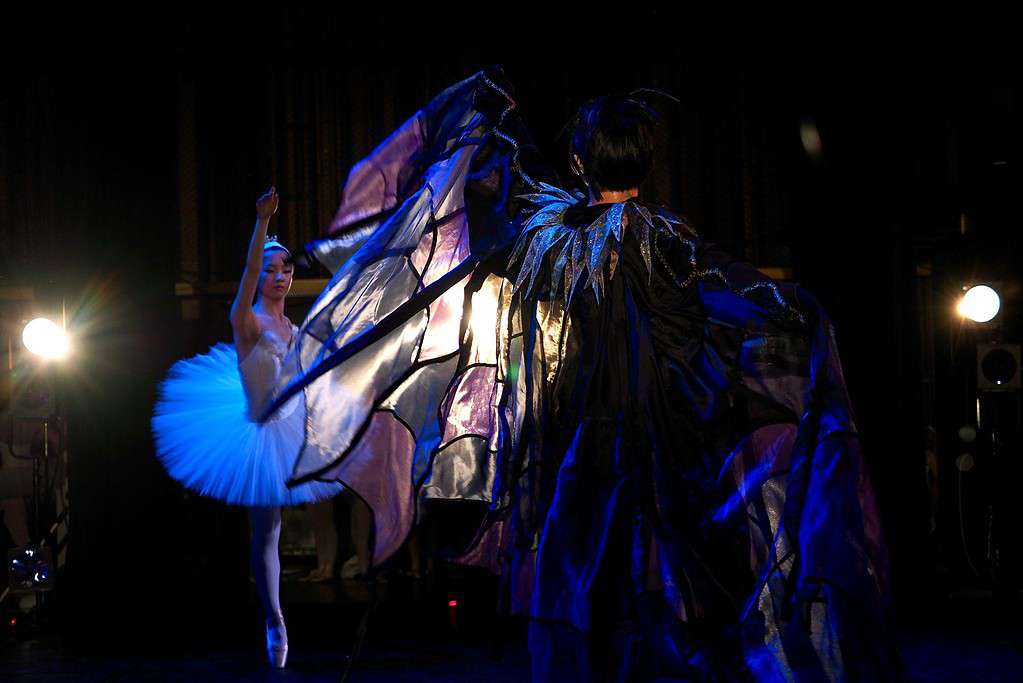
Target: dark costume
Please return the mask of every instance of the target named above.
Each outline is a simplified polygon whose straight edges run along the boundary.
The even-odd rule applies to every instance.
[[[376,517],[374,561],[381,562],[398,548],[410,528],[416,504],[428,499],[483,500],[492,513],[463,561],[488,566],[502,574],[509,611],[529,615],[535,680],[624,680],[661,675],[715,679],[804,680],[887,679],[898,671],[885,624],[886,570],[876,512],[866,479],[830,324],[812,297],[795,287],[785,288],[702,242],[683,219],[638,201],[592,206],[551,185],[514,113],[514,103],[495,75],[478,74],[443,93],[351,172],[331,239],[316,248],[329,259],[354,249],[304,323],[296,349],[305,373],[278,400],[302,390],[308,415],[306,441],[293,481],[340,480],[367,500]]]

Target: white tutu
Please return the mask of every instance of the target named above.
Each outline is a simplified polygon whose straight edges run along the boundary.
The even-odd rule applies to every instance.
[[[309,482],[290,489],[284,484],[290,477],[304,437],[304,410],[300,397],[284,406],[273,419],[263,424],[250,420],[247,400],[238,365],[237,353],[233,345],[218,344],[207,353],[177,362],[161,385],[152,423],[157,454],[170,475],[192,491],[230,503],[248,506],[290,506],[332,497],[343,489],[338,483]],[[262,353],[258,346],[252,353]]]

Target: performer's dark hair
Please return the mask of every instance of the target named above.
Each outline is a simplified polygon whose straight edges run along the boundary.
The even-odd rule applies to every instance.
[[[629,95],[611,95],[592,99],[582,105],[573,119],[569,149],[571,166],[571,154],[578,155],[584,168],[585,180],[597,190],[617,191],[638,187],[650,172],[653,161],[653,132],[655,113],[648,105]]]

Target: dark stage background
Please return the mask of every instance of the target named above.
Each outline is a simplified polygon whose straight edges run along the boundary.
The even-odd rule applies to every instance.
[[[147,425],[157,383],[172,361],[229,336],[224,313],[230,299],[216,286],[239,277],[257,195],[273,182],[283,197],[274,228],[292,246],[319,236],[333,215],[348,167],[442,88],[489,63],[503,63],[536,141],[564,173],[562,126],[586,96],[644,86],[663,88],[682,99],[679,108],[665,107],[662,152],[650,192],[687,215],[703,235],[761,267],[779,268],[817,294],[832,315],[891,549],[900,614],[911,618],[951,591],[985,583],[964,569],[954,501],[955,434],[971,402],[953,371],[973,364],[969,343],[951,317],[951,293],[974,271],[1011,282],[1019,273],[1012,198],[1020,191],[1019,81],[1009,68],[1013,56],[994,33],[924,37],[909,31],[853,31],[836,23],[766,32],[723,27],[710,31],[677,12],[635,6],[622,21],[546,9],[541,22],[519,10],[514,21],[424,6],[374,13],[338,2],[332,8],[267,1],[230,16],[207,9],[137,9],[130,15],[25,18],[3,26],[6,74],[0,93],[0,288],[32,285],[38,302],[66,300],[77,335],[75,358],[62,380],[69,409],[72,513],[71,571],[58,592],[76,623],[111,624],[127,632],[142,624],[187,623],[209,605],[242,605],[247,598],[244,514],[183,495],[154,459]],[[937,433],[937,500],[925,477],[928,425]],[[1019,301],[1010,288],[1003,315],[1006,336],[1018,339]]]

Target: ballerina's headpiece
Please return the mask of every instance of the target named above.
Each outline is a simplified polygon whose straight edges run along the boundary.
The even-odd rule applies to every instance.
[[[278,241],[278,237],[275,235],[268,235],[265,240],[263,249],[264,253],[269,250],[275,249],[279,249],[284,251],[288,258],[291,258],[291,252],[282,243]]]

